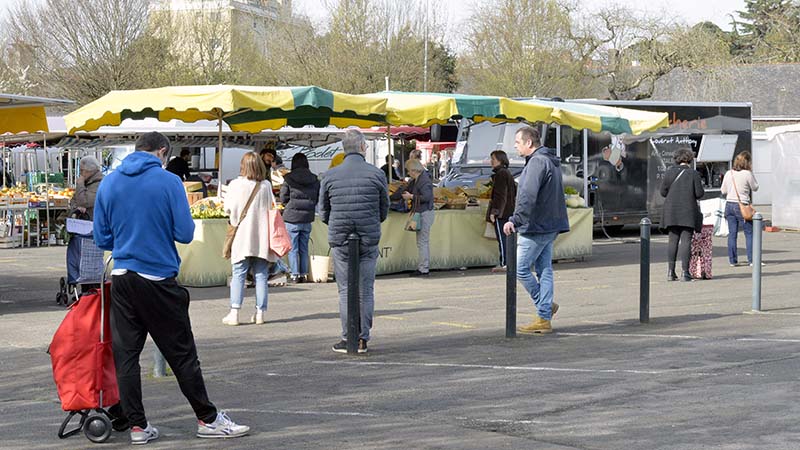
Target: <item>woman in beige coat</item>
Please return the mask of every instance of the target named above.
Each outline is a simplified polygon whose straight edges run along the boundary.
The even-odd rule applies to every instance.
[[[251,269],[255,279],[256,289],[256,310],[249,322],[263,325],[268,299],[268,279],[269,263],[277,260],[276,254],[270,252],[269,237],[269,212],[274,202],[270,184],[266,179],[266,166],[255,152],[248,152],[242,158],[240,168],[240,176],[229,184],[228,191],[224,200],[225,209],[230,218],[231,225],[238,227],[231,249],[232,277],[230,288],[231,311],[222,320],[225,325],[240,325],[239,312],[243,302],[246,275]],[[243,211],[253,191],[257,191],[242,221]]]

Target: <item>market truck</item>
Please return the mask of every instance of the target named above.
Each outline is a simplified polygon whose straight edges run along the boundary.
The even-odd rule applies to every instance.
[[[656,224],[660,222],[663,203],[659,190],[666,169],[673,164],[673,154],[682,147],[692,150],[696,157],[695,168],[701,173],[707,198],[719,197],[722,177],[730,167],[736,154],[752,150],[751,103],[709,103],[581,100],[576,102],[668,113],[670,126],[656,131],[635,136],[593,132],[556,125],[541,125],[545,145],[556,150],[561,159],[565,186],[573,187],[582,194],[586,205],[594,208],[594,222],[596,226],[615,227],[638,223],[644,217],[649,217]],[[489,161],[490,152],[500,148],[508,153],[513,175],[518,176],[524,164],[514,148],[514,135],[522,124],[471,123],[463,119],[459,125],[458,143],[451,162],[451,169],[441,184],[445,186],[471,185],[488,180],[492,173]]]

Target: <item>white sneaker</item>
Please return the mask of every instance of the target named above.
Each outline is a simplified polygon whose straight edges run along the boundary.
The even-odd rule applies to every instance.
[[[146,429],[136,426],[132,427],[130,433],[131,444],[136,445],[140,445],[147,444],[149,441],[157,439],[159,435],[158,429],[154,427],[148,423]]]
[[[202,438],[232,438],[244,436],[249,433],[250,427],[243,425],[238,425],[230,419],[224,411],[219,411],[216,420],[212,423],[205,423],[199,420],[198,421],[198,426],[197,437]]]
[[[240,324],[238,315],[240,310],[236,309],[231,309],[231,311],[222,319],[222,323],[226,325],[236,326]]]
[[[265,323],[264,318],[264,311],[262,310],[256,310],[256,311],[251,318],[251,323],[255,323],[257,325],[261,325]]]

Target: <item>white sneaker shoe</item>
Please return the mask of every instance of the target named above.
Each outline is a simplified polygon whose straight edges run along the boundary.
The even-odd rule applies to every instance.
[[[238,425],[230,419],[224,411],[218,411],[216,420],[212,423],[204,423],[198,419],[198,426],[197,437],[202,438],[232,438],[244,436],[249,433],[251,427],[243,425]]]
[[[232,326],[236,326],[240,324],[239,319],[239,309],[232,309],[222,320],[223,324]]]
[[[154,427],[148,423],[146,428],[142,429],[141,427],[135,426],[131,428],[130,434],[131,444],[136,445],[141,445],[146,444],[150,441],[157,439],[159,435],[158,429]]]
[[[262,310],[256,310],[256,311],[251,318],[251,323],[253,323],[257,325],[261,325],[265,323],[264,318],[264,311]]]

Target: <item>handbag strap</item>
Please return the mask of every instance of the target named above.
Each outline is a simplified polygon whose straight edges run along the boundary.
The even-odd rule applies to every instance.
[[[741,204],[742,204],[738,191],[735,180],[735,174],[733,170],[731,171],[730,172],[731,178],[734,188],[737,198],[738,203]]]
[[[247,213],[260,187],[260,182],[256,182],[256,184],[247,201],[243,209],[240,217],[238,223],[241,224],[247,215]],[[239,225],[237,223],[237,230]]]

